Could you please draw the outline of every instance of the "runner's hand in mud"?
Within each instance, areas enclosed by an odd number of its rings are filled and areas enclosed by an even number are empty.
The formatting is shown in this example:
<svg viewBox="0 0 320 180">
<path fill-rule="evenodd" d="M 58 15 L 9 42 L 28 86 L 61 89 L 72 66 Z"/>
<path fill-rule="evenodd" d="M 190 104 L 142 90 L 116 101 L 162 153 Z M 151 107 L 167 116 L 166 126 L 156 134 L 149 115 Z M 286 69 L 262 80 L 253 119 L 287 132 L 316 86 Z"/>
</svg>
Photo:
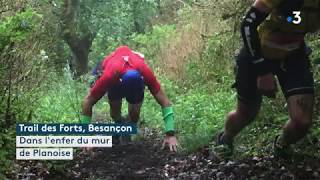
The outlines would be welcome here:
<svg viewBox="0 0 320 180">
<path fill-rule="evenodd" d="M 264 95 L 270 98 L 275 98 L 276 96 L 277 89 L 277 85 L 276 80 L 273 74 L 272 73 L 268 73 L 268 74 L 261 76 L 260 75 L 257 79 L 257 87 L 260 92 Z"/>
<path fill-rule="evenodd" d="M 162 148 L 165 148 L 165 146 L 168 146 L 171 152 L 177 152 L 178 141 L 177 140 L 176 136 L 172 136 L 166 135 L 164 139 Z"/>
</svg>

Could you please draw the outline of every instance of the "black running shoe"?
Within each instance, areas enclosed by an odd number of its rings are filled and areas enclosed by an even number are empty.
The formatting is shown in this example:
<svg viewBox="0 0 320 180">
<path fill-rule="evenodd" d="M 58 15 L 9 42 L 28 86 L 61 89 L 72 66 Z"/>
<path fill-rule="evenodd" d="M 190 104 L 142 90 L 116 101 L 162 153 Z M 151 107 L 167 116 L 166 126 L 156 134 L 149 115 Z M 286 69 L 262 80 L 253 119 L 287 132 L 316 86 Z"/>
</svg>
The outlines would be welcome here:
<svg viewBox="0 0 320 180">
<path fill-rule="evenodd" d="M 227 159 L 231 157 L 233 153 L 233 144 L 229 144 L 224 142 L 222 138 L 224 132 L 220 132 L 216 137 L 215 143 L 212 150 L 217 158 L 222 160 L 223 159 Z"/>
<path fill-rule="evenodd" d="M 287 159 L 291 158 L 293 154 L 293 152 L 292 148 L 288 145 L 281 145 L 283 144 L 279 143 L 280 135 L 279 135 L 275 137 L 273 144 L 273 149 L 274 155 L 276 158 L 280 158 Z"/>
</svg>

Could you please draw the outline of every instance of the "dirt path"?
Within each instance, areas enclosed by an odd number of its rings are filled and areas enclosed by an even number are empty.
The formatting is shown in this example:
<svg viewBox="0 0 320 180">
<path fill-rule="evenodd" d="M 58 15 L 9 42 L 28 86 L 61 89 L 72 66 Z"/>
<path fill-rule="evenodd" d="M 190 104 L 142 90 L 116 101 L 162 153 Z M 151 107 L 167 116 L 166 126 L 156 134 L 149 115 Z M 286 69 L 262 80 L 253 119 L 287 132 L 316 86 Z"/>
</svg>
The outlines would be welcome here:
<svg viewBox="0 0 320 180">
<path fill-rule="evenodd" d="M 140 180 L 147 179 L 160 180 L 164 179 L 175 180 L 180 180 L 184 179 L 188 180 L 225 179 L 262 179 L 271 180 L 290 179 L 294 180 L 301 179 L 320 179 L 320 160 L 312 158 L 298 157 L 292 160 L 278 160 L 271 157 L 254 157 L 242 160 L 234 161 L 218 161 L 207 151 L 203 150 L 189 155 L 175 154 L 171 153 L 166 150 L 161 150 L 161 143 L 160 139 L 148 138 L 148 139 L 137 141 L 130 145 L 126 145 L 116 146 L 112 148 L 99 148 L 95 149 L 93 154 L 87 153 L 78 153 L 72 163 L 65 168 L 66 173 L 60 175 L 50 172 L 42 171 L 46 174 L 41 173 L 29 179 L 72 179 L 127 180 Z M 24 167 L 20 165 L 24 170 L 27 165 L 31 172 L 38 172 L 43 169 L 38 162 L 32 162 L 34 165 L 26 163 Z"/>
<path fill-rule="evenodd" d="M 166 179 L 166 173 L 165 169 L 166 163 L 172 159 L 174 159 L 175 155 L 171 153 L 166 153 L 160 149 L 160 144 L 148 140 L 144 141 L 135 142 L 130 145 L 119 145 L 112 148 L 103 148 L 95 150 L 94 155 L 83 154 L 77 157 L 76 159 L 79 164 L 76 164 L 73 168 L 75 175 L 80 179 L 90 177 L 90 179 L 132 179 L 130 180 L 139 179 Z M 91 156 L 85 161 L 80 162 L 85 157 Z"/>
<path fill-rule="evenodd" d="M 115 179 L 123 180 L 146 179 L 192 179 L 196 180 L 201 179 L 274 179 L 320 179 L 320 160 L 309 158 L 305 159 L 299 158 L 292 160 L 278 160 L 271 157 L 253 157 L 249 159 L 237 161 L 218 161 L 206 151 L 199 152 L 189 155 L 173 154 L 161 149 L 160 139 L 152 140 L 149 139 L 137 142 L 131 145 L 118 146 L 111 148 L 97 149 L 94 155 L 90 156 L 87 154 L 78 155 L 72 168 L 73 179 L 104 179 L 108 180 Z"/>
</svg>

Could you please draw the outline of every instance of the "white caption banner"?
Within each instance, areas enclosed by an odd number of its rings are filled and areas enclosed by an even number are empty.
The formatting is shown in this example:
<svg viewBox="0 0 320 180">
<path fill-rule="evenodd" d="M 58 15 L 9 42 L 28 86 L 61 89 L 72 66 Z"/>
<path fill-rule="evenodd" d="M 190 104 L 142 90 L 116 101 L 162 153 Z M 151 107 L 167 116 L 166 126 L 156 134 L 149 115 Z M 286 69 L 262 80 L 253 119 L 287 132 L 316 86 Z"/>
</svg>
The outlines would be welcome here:
<svg viewBox="0 0 320 180">
<path fill-rule="evenodd" d="M 73 149 L 71 148 L 17 148 L 16 151 L 16 159 L 19 160 L 72 160 L 73 158 Z"/>
<path fill-rule="evenodd" d="M 16 147 L 112 147 L 112 136 L 16 136 Z"/>
</svg>

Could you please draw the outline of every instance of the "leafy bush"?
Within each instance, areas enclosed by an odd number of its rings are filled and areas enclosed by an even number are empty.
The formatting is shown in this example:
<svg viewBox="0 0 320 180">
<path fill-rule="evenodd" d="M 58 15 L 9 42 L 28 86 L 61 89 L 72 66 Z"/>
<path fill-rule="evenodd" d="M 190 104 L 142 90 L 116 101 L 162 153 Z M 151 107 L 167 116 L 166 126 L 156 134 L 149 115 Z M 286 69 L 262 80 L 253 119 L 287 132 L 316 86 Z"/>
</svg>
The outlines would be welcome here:
<svg viewBox="0 0 320 180">
<path fill-rule="evenodd" d="M 83 100 L 86 96 L 93 78 L 91 75 L 85 75 L 81 77 L 81 80 L 77 80 L 73 79 L 73 76 L 68 67 L 66 67 L 62 75 L 60 75 L 54 72 L 51 72 L 51 76 L 52 77 L 50 84 L 44 85 L 38 93 L 42 98 L 39 99 L 37 107 L 35 107 L 34 113 L 33 122 L 46 123 L 78 123 L 80 117 L 81 111 L 81 107 Z M 106 99 L 102 98 L 95 106 L 93 110 L 93 119 L 101 121 L 110 121 L 110 117 L 105 115 L 108 110 L 108 104 Z"/>
<path fill-rule="evenodd" d="M 88 84 L 87 80 L 79 81 L 74 80 L 72 74 L 68 68 L 65 69 L 62 77 L 53 72 L 52 73 L 52 77 L 50 84 L 44 86 L 38 95 L 42 97 L 38 103 L 38 107 L 35 108 L 34 113 L 33 121 L 42 123 L 47 122 L 53 122 L 57 123 L 62 122 L 76 123 L 79 122 L 79 117 L 81 109 L 80 110 L 82 101 L 86 94 L 88 88 Z"/>
<path fill-rule="evenodd" d="M 33 68 L 27 69 L 26 64 L 30 65 L 25 57 L 26 50 L 22 54 L 22 51 L 23 44 L 28 40 L 30 35 L 39 24 L 39 20 L 41 20 L 41 16 L 31 9 L 26 9 L 25 11 L 17 13 L 10 17 L 4 18 L 0 23 L 0 64 L 1 62 L 0 75 L 1 96 L 0 107 L 0 179 L 5 179 L 4 175 L 10 172 L 13 168 L 13 162 L 15 151 L 14 144 L 15 146 L 15 127 L 14 127 L 16 119 L 20 118 L 25 112 L 25 107 L 31 103 L 29 98 L 26 102 L 24 97 L 21 96 L 23 90 L 24 95 L 31 93 L 29 88 L 31 80 L 28 85 L 24 82 L 29 79 L 29 75 L 34 73 L 30 70 Z M 34 66 L 35 70 L 38 66 Z M 19 47 L 20 44 L 22 47 Z"/>
<path fill-rule="evenodd" d="M 0 165 L 1 163 L 0 170 L 0 179 L 5 179 L 5 176 L 3 175 L 10 173 L 13 167 L 13 162 L 12 160 L 15 155 L 15 148 L 14 150 L 15 142 L 15 128 L 11 128 L 9 129 L 1 129 L 0 132 Z"/>
<path fill-rule="evenodd" d="M 4 47 L 14 42 L 19 42 L 25 40 L 30 32 L 35 27 L 37 22 L 41 16 L 31 9 L 27 9 L 26 11 L 19 13 L 15 14 L 14 16 L 8 17 L 3 21 L 0 24 L 0 53 L 4 48 Z M 34 18 L 37 17 L 39 18 Z"/>
<path fill-rule="evenodd" d="M 156 25 L 154 26 L 153 26 L 151 31 L 150 31 L 145 34 L 136 34 L 132 35 L 131 40 L 129 44 L 130 46 L 135 48 L 145 55 L 147 59 L 152 60 L 154 64 L 156 60 L 155 58 L 164 44 L 175 32 L 175 26 L 173 25 Z"/>
</svg>

